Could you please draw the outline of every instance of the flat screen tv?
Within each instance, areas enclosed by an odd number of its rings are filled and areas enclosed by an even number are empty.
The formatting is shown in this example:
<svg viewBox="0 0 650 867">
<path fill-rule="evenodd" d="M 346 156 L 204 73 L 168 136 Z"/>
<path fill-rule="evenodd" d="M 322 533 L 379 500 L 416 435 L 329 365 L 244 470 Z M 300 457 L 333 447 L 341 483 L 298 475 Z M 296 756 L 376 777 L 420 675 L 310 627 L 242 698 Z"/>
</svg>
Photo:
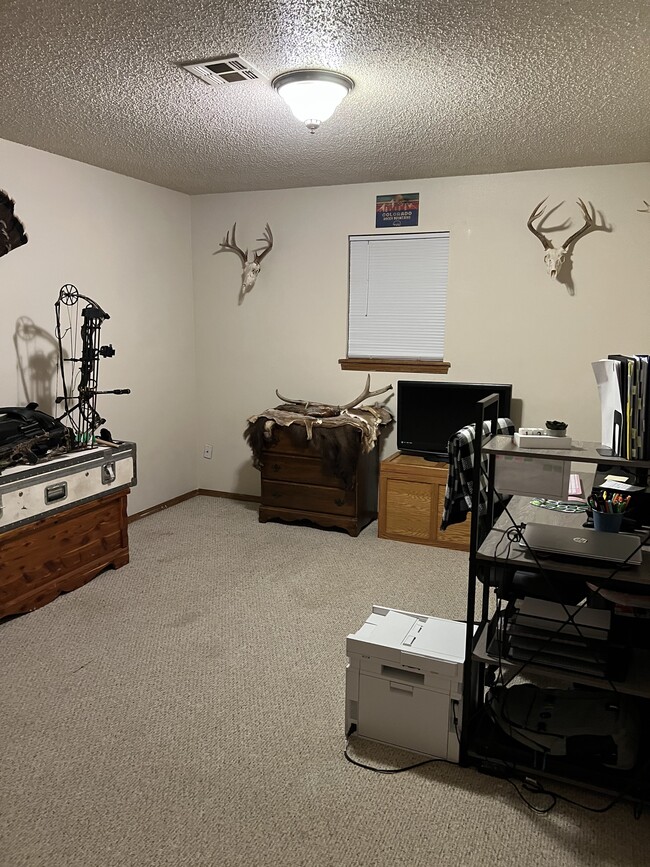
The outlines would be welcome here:
<svg viewBox="0 0 650 867">
<path fill-rule="evenodd" d="M 476 416 L 476 402 L 495 392 L 499 397 L 498 415 L 509 417 L 512 385 L 505 384 L 397 381 L 397 447 L 402 453 L 420 456 L 430 460 L 448 461 L 447 443 L 451 436 L 463 426 L 474 423 Z"/>
</svg>

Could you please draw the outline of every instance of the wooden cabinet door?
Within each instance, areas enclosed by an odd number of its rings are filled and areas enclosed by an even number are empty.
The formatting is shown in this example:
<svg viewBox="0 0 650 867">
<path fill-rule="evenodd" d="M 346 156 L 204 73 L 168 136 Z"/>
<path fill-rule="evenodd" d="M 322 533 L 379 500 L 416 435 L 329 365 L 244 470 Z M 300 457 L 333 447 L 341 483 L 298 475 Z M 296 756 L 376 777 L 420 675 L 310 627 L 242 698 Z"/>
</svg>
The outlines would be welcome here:
<svg viewBox="0 0 650 867">
<path fill-rule="evenodd" d="M 380 510 L 381 521 L 380 534 L 388 537 L 424 542 L 431 542 L 433 511 L 432 483 L 392 478 L 385 478 L 382 487 L 382 504 Z"/>
</svg>

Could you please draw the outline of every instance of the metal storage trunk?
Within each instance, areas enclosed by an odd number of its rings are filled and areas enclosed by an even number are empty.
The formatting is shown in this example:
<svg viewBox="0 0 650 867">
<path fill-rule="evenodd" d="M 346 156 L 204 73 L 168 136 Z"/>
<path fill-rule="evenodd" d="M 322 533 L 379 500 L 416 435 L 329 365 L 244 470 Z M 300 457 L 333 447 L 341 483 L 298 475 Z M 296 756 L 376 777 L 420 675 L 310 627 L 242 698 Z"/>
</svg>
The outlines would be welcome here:
<svg viewBox="0 0 650 867">
<path fill-rule="evenodd" d="M 81 504 L 118 491 L 128 489 L 136 484 L 136 447 L 134 443 L 124 442 L 115 447 L 101 446 L 76 451 L 52 458 L 33 466 L 21 465 L 5 469 L 0 475 L 0 532 L 18 527 Z"/>
</svg>

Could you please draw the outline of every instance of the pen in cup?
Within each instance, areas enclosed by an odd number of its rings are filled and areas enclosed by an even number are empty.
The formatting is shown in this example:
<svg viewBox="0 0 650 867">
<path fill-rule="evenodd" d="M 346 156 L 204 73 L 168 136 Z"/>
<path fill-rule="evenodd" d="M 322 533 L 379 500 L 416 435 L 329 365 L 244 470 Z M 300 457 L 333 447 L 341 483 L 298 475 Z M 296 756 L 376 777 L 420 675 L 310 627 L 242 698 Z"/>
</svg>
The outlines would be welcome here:
<svg viewBox="0 0 650 867">
<path fill-rule="evenodd" d="M 620 514 L 626 511 L 631 498 L 630 496 L 624 496 L 618 493 L 612 494 L 606 491 L 602 491 L 597 494 L 592 494 L 588 499 L 588 504 L 594 511 L 606 514 Z"/>
</svg>

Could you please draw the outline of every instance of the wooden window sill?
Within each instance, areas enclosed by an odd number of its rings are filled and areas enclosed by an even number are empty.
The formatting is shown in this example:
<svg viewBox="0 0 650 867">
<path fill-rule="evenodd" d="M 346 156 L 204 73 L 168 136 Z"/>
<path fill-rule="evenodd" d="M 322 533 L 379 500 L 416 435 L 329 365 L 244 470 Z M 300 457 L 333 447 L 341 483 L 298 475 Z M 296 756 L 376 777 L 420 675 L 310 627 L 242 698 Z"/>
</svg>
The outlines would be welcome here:
<svg viewBox="0 0 650 867">
<path fill-rule="evenodd" d="M 343 370 L 353 370 L 376 371 L 447 374 L 451 364 L 445 361 L 437 361 L 402 358 L 340 358 L 339 363 Z"/>
</svg>

